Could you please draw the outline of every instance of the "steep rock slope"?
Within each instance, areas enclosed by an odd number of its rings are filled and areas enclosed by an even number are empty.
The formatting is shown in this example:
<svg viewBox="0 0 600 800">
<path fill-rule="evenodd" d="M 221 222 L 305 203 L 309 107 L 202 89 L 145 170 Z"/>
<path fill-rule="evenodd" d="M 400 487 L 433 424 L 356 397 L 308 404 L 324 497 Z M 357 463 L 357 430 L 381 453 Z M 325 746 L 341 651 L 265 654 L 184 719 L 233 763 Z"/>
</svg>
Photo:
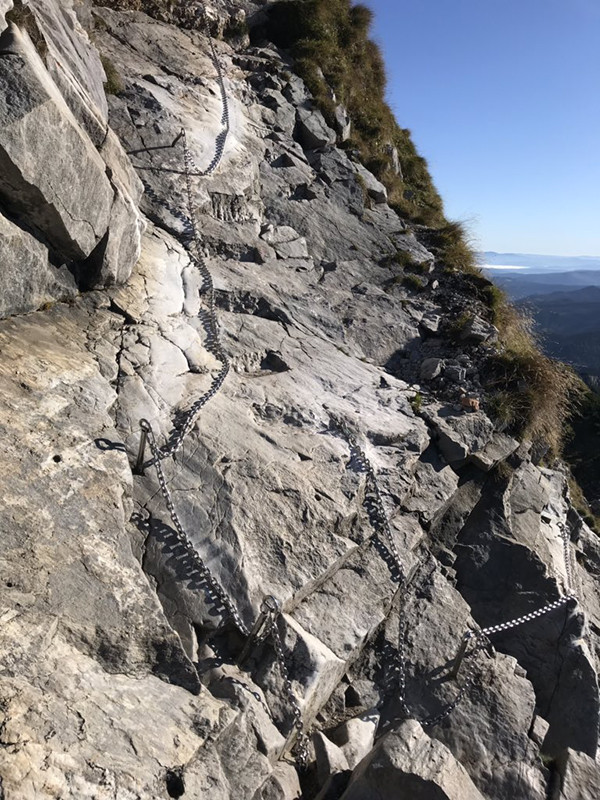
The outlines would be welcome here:
<svg viewBox="0 0 600 800">
<path fill-rule="evenodd" d="M 93 46 L 74 13 L 90 21 L 89 7 L 32 0 L 2 35 L 2 177 L 4 319 L 0 324 L 0 397 L 7 468 L 3 475 L 0 679 L 3 717 L 0 771 L 5 798 L 346 798 L 593 798 L 598 795 L 598 542 L 571 507 L 564 473 L 532 464 L 529 447 L 496 430 L 486 413 L 480 374 L 496 334 L 477 295 L 477 280 L 447 275 L 427 247 L 427 230 L 411 228 L 386 206 L 384 188 L 341 148 L 285 56 L 271 47 L 210 40 L 190 3 L 185 30 L 137 12 L 94 9 Z M 132 475 L 143 417 L 163 445 L 178 417 L 208 390 L 224 369 L 210 317 L 210 294 L 190 241 L 190 213 L 195 217 L 213 278 L 222 346 L 233 367 L 174 457 L 162 460 L 167 491 L 192 544 L 237 610 L 238 624 L 182 541 L 152 464 Z M 469 655 L 456 680 L 449 673 L 463 633 L 527 615 L 554 601 L 554 611 L 489 635 L 493 646 Z M 240 667 L 236 663 L 267 594 L 279 601 L 282 672 L 273 633 L 253 645 Z M 207 8 L 215 33 L 257 7 L 227 1 Z M 295 718 L 311 736 L 307 770 L 297 770 L 288 739 Z M 97 49 L 120 74 L 124 89 L 105 104 Z M 466 306 L 473 316 L 459 337 L 450 335 Z M 392 542 L 386 537 L 374 479 L 390 522 Z M 410 580 L 399 583 L 398 559 Z M 558 602 L 573 590 L 579 601 Z"/>
</svg>

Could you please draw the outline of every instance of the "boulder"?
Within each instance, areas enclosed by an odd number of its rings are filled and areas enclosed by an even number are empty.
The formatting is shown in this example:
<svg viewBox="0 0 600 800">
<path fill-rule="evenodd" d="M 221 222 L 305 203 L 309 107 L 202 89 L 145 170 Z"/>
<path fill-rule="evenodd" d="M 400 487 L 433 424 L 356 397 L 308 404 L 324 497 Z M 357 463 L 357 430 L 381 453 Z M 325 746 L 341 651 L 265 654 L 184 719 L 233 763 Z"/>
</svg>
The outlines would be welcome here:
<svg viewBox="0 0 600 800">
<path fill-rule="evenodd" d="M 106 165 L 107 173 L 114 191 L 114 199 L 111 209 L 108 230 L 99 268 L 98 283 L 104 286 L 125 282 L 140 257 L 142 234 L 145 229 L 145 222 L 139 210 L 139 205 L 143 192 L 143 184 L 135 172 L 118 139 L 110 128 L 99 151 Z"/>
<path fill-rule="evenodd" d="M 439 313 L 429 312 L 424 314 L 420 322 L 420 326 L 424 333 L 434 335 L 438 333 L 442 318 Z M 431 265 L 433 268 L 433 261 Z"/>
<path fill-rule="evenodd" d="M 451 464 L 463 462 L 468 456 L 479 451 L 489 443 L 494 433 L 494 425 L 485 413 L 481 411 L 465 414 L 460 410 L 456 412 L 453 406 L 433 403 L 424 408 L 424 415 L 428 422 L 434 427 L 439 449 L 447 462 Z"/>
<path fill-rule="evenodd" d="M 352 126 L 350 117 L 345 107 L 339 104 L 335 109 L 334 116 L 335 127 L 339 137 L 342 142 L 347 141 L 350 137 Z"/>
<path fill-rule="evenodd" d="M 313 737 L 317 767 L 317 777 L 320 785 L 324 785 L 330 776 L 336 773 L 347 771 L 349 767 L 347 759 L 343 751 L 327 737 L 322 732 L 316 732 Z"/>
<path fill-rule="evenodd" d="M 366 757 L 373 747 L 380 718 L 379 710 L 373 708 L 345 722 L 331 734 L 331 739 L 337 744 L 345 758 L 348 767 L 352 770 Z"/>
<path fill-rule="evenodd" d="M 415 470 L 414 477 L 414 482 L 410 492 L 403 500 L 403 508 L 411 512 L 417 512 L 423 520 L 429 523 L 454 495 L 458 486 L 459 478 L 452 468 L 444 463 L 434 447 L 430 447 L 423 455 Z"/>
<path fill-rule="evenodd" d="M 449 380 L 454 383 L 463 383 L 466 379 L 466 368 L 461 366 L 455 365 L 450 365 L 445 367 L 444 372 L 444 376 Z"/>
<path fill-rule="evenodd" d="M 383 184 L 368 170 L 361 163 L 355 163 L 353 166 L 360 179 L 363 183 L 368 194 L 376 203 L 385 203 L 387 200 L 387 190 Z"/>
<path fill-rule="evenodd" d="M 296 122 L 295 137 L 305 149 L 311 150 L 335 144 L 336 138 L 336 134 L 327 124 L 321 112 L 314 108 L 302 107 L 296 111 Z"/>
<path fill-rule="evenodd" d="M 390 161 L 390 166 L 399 177 L 402 181 L 403 179 L 402 169 L 398 151 L 398 149 L 391 143 L 386 144 L 386 151 L 388 154 Z"/>
<path fill-rule="evenodd" d="M 480 399 L 476 396 L 472 396 L 466 395 L 461 397 L 460 404 L 462 409 L 466 411 L 473 412 L 480 410 Z"/>
<path fill-rule="evenodd" d="M 380 800 L 450 800 L 484 800 L 483 796 L 472 781 L 464 768 L 455 758 L 447 747 L 427 735 L 417 721 L 407 720 L 395 731 L 384 736 L 372 751 L 356 768 L 342 800 L 372 800 L 376 797 Z"/>
<path fill-rule="evenodd" d="M 519 446 L 519 442 L 515 439 L 504 433 L 496 433 L 488 444 L 480 450 L 470 456 L 470 461 L 483 471 L 488 472 L 515 452 Z"/>
<path fill-rule="evenodd" d="M 440 375 L 442 371 L 444 363 L 443 359 L 439 358 L 433 358 L 433 357 L 424 360 L 421 365 L 420 372 L 420 376 L 421 380 L 432 380 Z"/>
<path fill-rule="evenodd" d="M 77 292 L 77 287 L 73 276 L 66 267 L 56 268 L 49 263 L 47 249 L 30 234 L 0 215 L 0 318 L 34 310 L 51 301 L 72 298 Z"/>
<path fill-rule="evenodd" d="M 5 19 L 5 14 L 13 8 L 13 0 L 0 0 L 0 33 L 7 27 L 7 23 Z"/>
<path fill-rule="evenodd" d="M 557 759 L 558 773 L 558 778 L 555 782 L 554 789 L 551 796 L 551 800 L 596 800 L 600 795 L 600 767 L 596 761 L 583 753 L 569 749 Z"/>
<path fill-rule="evenodd" d="M 107 233 L 114 193 L 106 174 L 105 164 L 69 109 L 57 86 L 50 77 L 28 36 L 12 25 L 0 36 L 0 198 L 44 240 L 67 261 L 82 261 L 90 256 Z"/>
<path fill-rule="evenodd" d="M 492 324 L 487 322 L 477 315 L 467 322 L 461 332 L 461 339 L 466 342 L 478 344 L 488 341 L 495 341 L 498 336 L 498 329 Z"/>
<path fill-rule="evenodd" d="M 276 253 L 279 258 L 288 258 L 307 259 L 309 256 L 306 239 L 302 237 L 292 228 L 288 226 L 277 226 L 266 230 L 262 235 L 263 240 L 273 247 Z"/>
</svg>

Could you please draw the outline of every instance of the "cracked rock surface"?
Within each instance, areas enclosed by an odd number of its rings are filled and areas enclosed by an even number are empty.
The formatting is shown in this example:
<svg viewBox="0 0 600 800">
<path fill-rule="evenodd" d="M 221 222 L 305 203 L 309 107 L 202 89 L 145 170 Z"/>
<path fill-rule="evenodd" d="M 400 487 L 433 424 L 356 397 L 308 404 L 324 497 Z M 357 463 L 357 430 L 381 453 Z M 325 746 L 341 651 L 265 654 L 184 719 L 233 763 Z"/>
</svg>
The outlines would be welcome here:
<svg viewBox="0 0 600 800">
<path fill-rule="evenodd" d="M 341 148 L 283 53 L 241 41 L 214 40 L 229 100 L 230 131 L 216 172 L 192 177 L 193 204 L 213 281 L 222 342 L 232 367 L 220 392 L 206 405 L 177 455 L 162 462 L 170 495 L 193 546 L 232 599 L 246 627 L 252 627 L 266 594 L 283 607 L 279 624 L 290 685 L 283 678 L 270 637 L 258 641 L 238 666 L 244 641 L 182 547 L 152 465 L 133 475 L 142 417 L 150 422 L 160 445 L 168 439 L 178 416 L 208 389 L 222 366 L 211 345 L 203 278 L 191 257 L 181 127 L 200 174 L 214 159 L 224 116 L 209 41 L 201 25 L 180 27 L 137 13 L 95 8 L 93 45 L 74 13 L 92 20 L 89 6 L 30 0 L 48 47 L 45 61 L 18 27 L 5 28 L 0 55 L 0 111 L 16 89 L 27 108 L 0 131 L 1 236 L 0 423 L 5 456 L 0 517 L 0 795 L 8 800 L 209 798 L 217 800 L 414 800 L 504 800 L 508 797 L 561 800 L 597 797 L 599 699 L 596 660 L 600 642 L 600 545 L 571 506 L 565 471 L 533 464 L 529 446 L 496 429 L 482 404 L 472 410 L 456 402 L 459 383 L 473 390 L 493 332 L 482 307 L 467 337 L 451 345 L 442 336 L 450 323 L 444 274 L 420 230 L 411 228 L 387 206 L 383 186 Z M 463 633 L 529 613 L 569 591 L 561 528 L 568 530 L 576 604 L 499 634 L 477 658 L 468 656 L 456 680 L 449 674 Z M 373 531 L 368 474 L 336 421 L 349 424 L 372 465 L 408 584 L 400 586 L 389 544 Z M 310 738 L 308 770 L 298 771 L 291 755 L 292 690 Z M 222 33 L 229 20 L 264 12 L 256 3 L 207 3 L 212 30 Z M 125 89 L 105 102 L 96 48 L 118 68 Z M 426 268 L 424 291 L 403 286 L 398 251 Z M 51 187 L 53 169 L 66 181 L 70 214 Z M 62 170 L 69 135 L 78 143 L 68 180 Z M 405 704 L 401 696 L 399 651 L 404 652 Z M 26 128 L 40 147 L 20 148 Z M 69 81 L 57 77 L 58 62 L 70 64 Z M 0 22 L 11 3 L 0 3 Z"/>
</svg>

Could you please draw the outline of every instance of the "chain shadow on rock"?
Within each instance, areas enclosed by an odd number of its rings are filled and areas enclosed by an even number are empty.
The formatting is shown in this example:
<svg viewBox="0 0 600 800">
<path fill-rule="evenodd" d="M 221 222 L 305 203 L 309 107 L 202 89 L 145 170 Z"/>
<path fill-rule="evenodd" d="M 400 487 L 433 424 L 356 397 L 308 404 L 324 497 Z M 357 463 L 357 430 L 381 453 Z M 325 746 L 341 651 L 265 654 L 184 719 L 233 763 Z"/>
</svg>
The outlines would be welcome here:
<svg viewBox="0 0 600 800">
<path fill-rule="evenodd" d="M 159 567 L 169 571 L 174 579 L 189 590 L 204 597 L 207 613 L 214 622 L 214 627 L 209 627 L 193 622 L 199 645 L 209 643 L 215 656 L 197 663 L 200 674 L 204 671 L 221 665 L 226 662 L 232 663 L 241 648 L 241 641 L 228 619 L 228 610 L 222 605 L 216 604 L 207 580 L 199 572 L 187 550 L 180 542 L 174 529 L 160 519 L 151 515 L 144 519 L 142 514 L 135 512 L 131 520 L 145 537 L 147 545 L 151 539 L 159 546 L 161 555 L 164 559 Z M 158 580 L 157 576 L 149 572 L 154 579 Z"/>
</svg>

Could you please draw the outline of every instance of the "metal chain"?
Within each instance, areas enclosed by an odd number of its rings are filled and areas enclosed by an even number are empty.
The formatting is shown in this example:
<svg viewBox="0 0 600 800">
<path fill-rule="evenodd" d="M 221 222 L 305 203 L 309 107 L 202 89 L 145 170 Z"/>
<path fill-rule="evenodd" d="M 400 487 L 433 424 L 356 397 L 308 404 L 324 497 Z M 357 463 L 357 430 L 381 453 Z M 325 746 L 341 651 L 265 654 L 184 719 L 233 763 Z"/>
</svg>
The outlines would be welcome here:
<svg viewBox="0 0 600 800">
<path fill-rule="evenodd" d="M 489 643 L 482 637 L 477 636 L 473 631 L 474 646 L 471 651 L 466 657 L 470 662 L 464 681 L 454 699 L 446 704 L 438 714 L 423 717 L 416 714 L 410 709 L 406 697 L 406 666 L 407 662 L 406 651 L 406 622 L 401 615 L 399 625 L 398 647 L 394 669 L 398 688 L 398 696 L 402 712 L 406 718 L 414 719 L 424 727 L 432 727 L 437 725 L 452 714 L 470 690 L 474 683 L 479 653 L 487 647 Z"/>
<path fill-rule="evenodd" d="M 230 370 L 230 361 L 222 346 L 215 304 L 215 295 L 212 277 L 207 265 L 195 209 L 192 177 L 212 175 L 221 162 L 230 128 L 229 104 L 222 69 L 206 21 L 206 28 L 211 50 L 211 57 L 216 70 L 222 103 L 222 113 L 221 122 L 223 129 L 216 139 L 215 155 L 207 168 L 201 171 L 196 164 L 189 148 L 186 129 L 182 129 L 177 141 L 181 141 L 183 149 L 187 215 L 177 214 L 189 236 L 189 250 L 192 261 L 202 276 L 202 295 L 206 308 L 203 315 L 207 337 L 206 348 L 222 362 L 222 367 L 212 381 L 210 388 L 193 403 L 171 436 L 167 444 L 159 448 L 151 425 L 145 419 L 140 422 L 143 431 L 147 436 L 160 488 L 179 540 L 185 548 L 208 587 L 208 594 L 215 604 L 226 611 L 242 635 L 249 638 L 250 633 L 221 583 L 214 577 L 187 536 L 176 510 L 162 468 L 162 460 L 175 454 L 193 427 L 202 408 L 221 388 Z M 293 690 L 286 662 L 284 646 L 278 627 L 279 609 L 277 605 L 277 610 L 271 610 L 267 617 L 264 636 L 257 637 L 255 644 L 271 636 L 277 661 L 293 716 L 293 728 L 297 737 L 293 749 L 299 768 L 305 769 L 308 762 L 308 738 L 303 729 L 302 712 Z M 249 689 L 239 681 L 230 679 L 245 689 Z M 258 694 L 253 692 L 254 696 L 264 703 Z"/>
<path fill-rule="evenodd" d="M 566 585 L 567 593 L 574 596 L 574 578 L 572 569 L 571 552 L 570 544 L 571 542 L 567 525 L 561 522 L 559 525 L 562 542 L 566 576 Z"/>
<path fill-rule="evenodd" d="M 207 336 L 206 348 L 223 363 L 209 389 L 195 401 L 185 414 L 165 446 L 158 448 L 151 425 L 144 419 L 141 424 L 147 435 L 160 488 L 173 523 L 178 540 L 186 550 L 207 586 L 207 593 L 217 607 L 227 613 L 243 636 L 248 637 L 250 633 L 221 583 L 213 576 L 185 532 L 176 510 L 165 479 L 161 461 L 177 452 L 194 425 L 201 410 L 220 390 L 230 370 L 230 362 L 222 346 L 215 304 L 214 283 L 206 262 L 194 202 L 192 177 L 212 175 L 221 163 L 230 129 L 229 106 L 224 76 L 206 19 L 205 25 L 222 101 L 221 131 L 216 138 L 215 155 L 205 171 L 199 169 L 190 151 L 185 129 L 179 136 L 183 149 L 187 215 L 179 215 L 189 233 L 192 261 L 203 277 L 202 294 L 206 308 L 200 314 L 204 319 Z M 453 712 L 474 684 L 478 654 L 489 645 L 488 636 L 517 627 L 553 611 L 574 599 L 568 535 L 563 525 L 561 530 L 565 560 L 567 595 L 533 612 L 503 623 L 467 633 L 466 637 L 473 642 L 470 652 L 465 657 L 469 662 L 467 673 L 456 697 L 437 714 L 427 717 L 418 717 L 412 713 L 406 699 L 406 635 L 407 623 L 404 613 L 400 613 L 399 636 L 394 669 L 402 712 L 425 726 L 436 726 Z M 344 421 L 333 420 L 346 438 L 367 477 L 364 504 L 374 531 L 382 536 L 396 571 L 395 580 L 401 583 L 406 581 L 406 572 L 397 547 L 372 464 L 353 433 Z M 306 768 L 308 760 L 308 738 L 304 730 L 302 711 L 294 693 L 286 661 L 284 645 L 278 626 L 280 610 L 268 613 L 263 640 L 271 635 L 276 658 L 292 713 L 296 741 L 293 748 L 299 768 Z"/>
<path fill-rule="evenodd" d="M 353 432 L 346 423 L 338 419 L 332 418 L 334 424 L 342 433 L 349 443 L 354 455 L 367 476 L 366 492 L 364 502 L 371 524 L 375 531 L 383 536 L 397 573 L 394 577 L 399 584 L 405 580 L 405 568 L 400 556 L 383 502 L 374 470 L 370 461 L 358 442 L 357 438 Z"/>
<path fill-rule="evenodd" d="M 205 20 L 205 27 L 211 53 L 211 59 L 215 69 L 221 97 L 222 109 L 221 123 L 223 128 L 216 138 L 215 154 L 209 166 L 203 171 L 199 170 L 194 160 L 189 147 L 186 130 L 182 129 L 178 138 L 182 143 L 183 151 L 187 215 L 180 216 L 190 236 L 191 257 L 202 278 L 202 295 L 205 306 L 199 316 L 203 319 L 207 335 L 206 347 L 222 364 L 218 373 L 213 377 L 209 389 L 196 400 L 180 419 L 167 444 L 160 448 L 154 458 L 163 459 L 175 455 L 192 429 L 202 408 L 218 393 L 230 371 L 230 361 L 222 346 L 215 304 L 215 295 L 213 279 L 206 262 L 194 201 L 192 176 L 208 176 L 215 172 L 222 160 L 230 128 L 229 103 L 223 73 L 212 37 Z"/>
<path fill-rule="evenodd" d="M 567 604 L 571 601 L 577 598 L 573 595 L 569 594 L 560 598 L 553 602 L 525 615 L 491 626 L 481 629 L 480 633 L 486 636 L 513 629 L 542 616 L 543 616 Z"/>
<path fill-rule="evenodd" d="M 280 611 L 274 611 L 269 614 L 266 624 L 268 633 L 272 638 L 276 658 L 283 681 L 285 691 L 293 714 L 293 727 L 296 733 L 296 740 L 293 749 L 299 769 L 306 769 L 309 755 L 308 744 L 308 737 L 304 730 L 302 712 L 293 689 L 285 657 L 284 647 L 278 625 Z"/>
<path fill-rule="evenodd" d="M 254 698 L 268 715 L 272 722 L 274 722 L 272 713 L 265 701 L 259 692 L 255 691 L 248 685 L 242 681 L 230 675 L 223 675 L 220 679 L 221 682 L 228 682 L 235 686 L 239 687 Z"/>
<path fill-rule="evenodd" d="M 207 585 L 207 593 L 220 611 L 224 611 L 233 621 L 236 627 L 243 636 L 248 636 L 249 631 L 240 616 L 232 601 L 218 579 L 214 577 L 189 538 L 179 518 L 167 484 L 159 455 L 159 450 L 152 427 L 145 419 L 140 423 L 147 435 L 149 446 L 153 455 L 153 459 L 161 492 L 165 501 L 168 510 L 178 539 L 187 552 L 198 572 Z"/>
<path fill-rule="evenodd" d="M 464 680 L 454 700 L 446 704 L 438 714 L 427 717 L 420 717 L 412 713 L 406 699 L 406 636 L 407 624 L 405 612 L 400 611 L 398 643 L 393 670 L 397 681 L 399 699 L 403 713 L 425 726 L 437 725 L 451 714 L 464 698 L 474 683 L 478 654 L 491 644 L 487 636 L 516 628 L 562 607 L 577 599 L 573 593 L 572 586 L 573 582 L 571 564 L 568 532 L 565 525 L 561 523 L 561 533 L 565 565 L 567 594 L 552 602 L 532 612 L 495 625 L 476 630 L 468 631 L 464 638 L 474 642 L 471 651 L 463 656 L 470 663 Z M 364 503 L 375 531 L 384 535 L 393 560 L 403 581 L 405 573 L 395 542 L 378 486 L 377 478 L 371 463 L 363 449 L 359 445 L 356 436 L 343 420 L 332 418 L 333 423 L 346 437 L 355 456 L 367 475 L 367 492 Z M 406 593 L 407 585 L 402 589 Z"/>
</svg>

